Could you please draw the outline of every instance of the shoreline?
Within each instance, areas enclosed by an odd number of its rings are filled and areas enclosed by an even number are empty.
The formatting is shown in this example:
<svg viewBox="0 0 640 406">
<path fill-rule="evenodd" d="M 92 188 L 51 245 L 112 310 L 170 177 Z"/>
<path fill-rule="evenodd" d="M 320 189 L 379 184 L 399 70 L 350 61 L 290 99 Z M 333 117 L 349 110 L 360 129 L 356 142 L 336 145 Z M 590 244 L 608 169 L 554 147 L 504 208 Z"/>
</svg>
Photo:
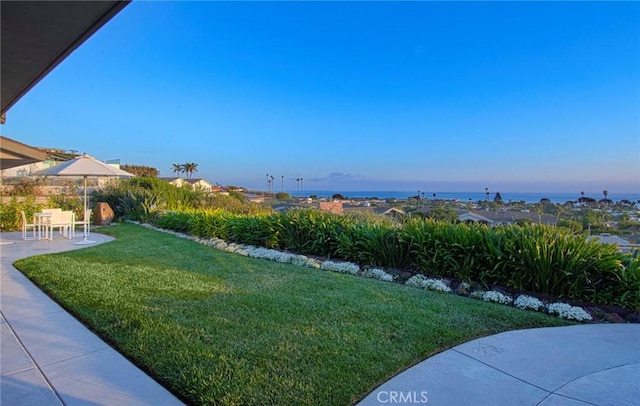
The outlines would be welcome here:
<svg viewBox="0 0 640 406">
<path fill-rule="evenodd" d="M 320 198 L 330 198 L 335 194 L 339 194 L 348 199 L 357 199 L 359 200 L 376 198 L 380 200 L 391 199 L 404 200 L 417 196 L 418 191 L 337 191 L 315 190 L 306 190 L 302 191 L 284 191 L 293 197 L 309 197 L 314 195 Z M 542 199 L 548 199 L 553 203 L 563 204 L 568 201 L 577 202 L 581 196 L 580 193 L 553 193 L 523 192 L 519 193 L 499 192 L 504 203 L 514 202 L 537 203 Z M 441 200 L 448 200 L 474 203 L 487 200 L 486 194 L 481 192 L 435 192 L 435 198 L 433 192 L 426 193 L 421 193 L 421 198 L 426 201 Z M 640 193 L 609 193 L 607 197 L 615 203 L 625 199 L 635 203 L 640 202 Z M 584 197 L 589 197 L 599 200 L 604 198 L 603 194 L 593 194 L 585 193 Z M 488 201 L 493 201 L 496 193 L 489 191 Z"/>
</svg>

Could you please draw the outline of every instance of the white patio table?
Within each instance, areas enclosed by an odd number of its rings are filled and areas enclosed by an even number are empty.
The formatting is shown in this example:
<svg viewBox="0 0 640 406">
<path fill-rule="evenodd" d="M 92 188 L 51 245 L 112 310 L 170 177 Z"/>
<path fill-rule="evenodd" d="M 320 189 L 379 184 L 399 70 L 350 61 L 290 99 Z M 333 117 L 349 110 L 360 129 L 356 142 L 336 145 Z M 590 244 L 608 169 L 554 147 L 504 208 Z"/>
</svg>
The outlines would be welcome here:
<svg viewBox="0 0 640 406">
<path fill-rule="evenodd" d="M 49 234 L 51 234 L 51 240 L 52 238 L 52 231 L 50 226 L 51 222 L 52 212 L 38 212 L 34 214 L 35 222 L 37 226 L 37 237 L 40 241 L 43 237 L 43 229 L 44 231 L 44 239 L 48 239 Z"/>
</svg>

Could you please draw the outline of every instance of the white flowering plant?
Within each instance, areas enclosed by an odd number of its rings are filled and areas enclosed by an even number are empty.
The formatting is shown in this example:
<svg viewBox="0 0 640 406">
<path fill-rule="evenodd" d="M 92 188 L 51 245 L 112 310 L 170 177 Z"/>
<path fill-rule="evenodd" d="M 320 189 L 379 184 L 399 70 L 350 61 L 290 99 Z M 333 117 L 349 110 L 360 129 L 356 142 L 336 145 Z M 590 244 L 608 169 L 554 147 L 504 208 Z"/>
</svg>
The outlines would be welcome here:
<svg viewBox="0 0 640 406">
<path fill-rule="evenodd" d="M 378 279 L 383 281 L 392 282 L 393 280 L 394 279 L 392 275 L 379 268 L 371 268 L 363 270 L 361 275 L 365 277 L 370 278 Z"/>
<path fill-rule="evenodd" d="M 590 314 L 580 307 L 574 306 L 564 303 L 552 303 L 547 306 L 547 310 L 549 314 L 553 314 L 565 319 L 572 320 L 580 321 L 591 320 L 593 319 Z"/>
<path fill-rule="evenodd" d="M 482 296 L 482 300 L 489 302 L 491 302 L 508 305 L 509 304 L 513 301 L 513 299 L 507 295 L 497 291 L 486 291 Z"/>
<path fill-rule="evenodd" d="M 543 302 L 536 298 L 531 296 L 525 295 L 519 295 L 514 302 L 514 306 L 521 309 L 528 310 L 538 311 L 544 307 Z"/>
<path fill-rule="evenodd" d="M 484 295 L 486 292 L 481 290 L 477 290 L 472 292 L 469 294 L 469 297 L 476 299 L 482 300 Z"/>
<path fill-rule="evenodd" d="M 448 293 L 452 292 L 451 288 L 442 280 L 438 279 L 427 278 L 423 275 L 417 274 L 407 280 L 406 285 L 420 288 L 443 292 Z"/>
<path fill-rule="evenodd" d="M 348 262 L 336 262 L 328 260 L 323 262 L 320 269 L 327 270 L 342 273 L 346 273 L 356 275 L 360 272 L 360 267 L 356 264 Z"/>
</svg>

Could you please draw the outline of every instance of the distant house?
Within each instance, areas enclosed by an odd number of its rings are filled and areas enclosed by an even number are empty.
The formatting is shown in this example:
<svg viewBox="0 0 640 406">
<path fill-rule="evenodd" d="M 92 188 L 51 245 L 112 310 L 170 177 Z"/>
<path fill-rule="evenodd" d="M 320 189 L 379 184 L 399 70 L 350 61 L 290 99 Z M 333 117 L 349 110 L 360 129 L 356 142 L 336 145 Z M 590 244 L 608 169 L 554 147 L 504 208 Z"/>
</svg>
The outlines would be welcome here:
<svg viewBox="0 0 640 406">
<path fill-rule="evenodd" d="M 329 211 L 335 213 L 341 214 L 345 212 L 344 211 L 343 203 L 339 201 L 330 201 L 328 202 L 319 202 L 319 209 L 323 211 Z"/>
<path fill-rule="evenodd" d="M 222 188 L 218 188 L 213 185 L 206 180 L 202 178 L 198 178 L 200 179 L 186 179 L 185 181 L 190 184 L 193 189 L 196 190 L 201 190 L 210 193 L 214 191 L 214 187 L 218 192 Z"/>
<path fill-rule="evenodd" d="M 401 219 L 405 217 L 406 213 L 400 209 L 392 207 L 391 208 L 383 207 L 377 207 L 373 209 L 374 213 L 389 217 L 396 219 Z"/>
<path fill-rule="evenodd" d="M 594 240 L 602 244 L 611 244 L 615 245 L 617 249 L 621 252 L 625 253 L 640 249 L 640 245 L 631 242 L 618 236 L 607 233 L 605 233 L 598 235 L 592 235 L 588 237 L 588 240 Z"/>
<path fill-rule="evenodd" d="M 458 213 L 458 218 L 460 222 L 468 222 L 481 223 L 493 226 L 504 224 L 513 224 L 518 220 L 529 220 L 533 222 L 548 225 L 555 225 L 557 221 L 557 217 L 543 213 L 540 217 L 537 213 L 528 212 L 510 211 L 464 211 Z"/>
<path fill-rule="evenodd" d="M 226 189 L 221 187 L 212 185 L 211 183 L 206 180 L 202 178 L 196 179 L 186 179 L 178 177 L 162 177 L 158 178 L 165 181 L 177 187 L 188 187 L 194 190 L 201 190 L 209 193 L 216 192 L 226 193 Z"/>
<path fill-rule="evenodd" d="M 177 187 L 183 187 L 186 185 L 190 185 L 185 179 L 177 177 L 160 177 L 159 179 L 163 180 Z"/>
</svg>

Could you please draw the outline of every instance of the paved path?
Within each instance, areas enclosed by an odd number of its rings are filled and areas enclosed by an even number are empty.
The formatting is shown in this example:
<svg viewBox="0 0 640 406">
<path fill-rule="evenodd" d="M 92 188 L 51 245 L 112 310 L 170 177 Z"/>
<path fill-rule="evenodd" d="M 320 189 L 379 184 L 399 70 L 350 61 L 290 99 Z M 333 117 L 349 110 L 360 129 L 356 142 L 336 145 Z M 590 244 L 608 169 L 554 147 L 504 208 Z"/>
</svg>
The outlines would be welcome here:
<svg viewBox="0 0 640 406">
<path fill-rule="evenodd" d="M 86 247 L 73 244 L 81 239 L 68 240 L 58 235 L 53 241 L 23 241 L 20 233 L 0 233 L 0 404 L 4 406 L 91 405 L 182 405 L 179 400 L 85 327 L 42 292 L 12 265 L 17 259 L 34 255 L 57 252 Z M 111 237 L 93 233 L 89 237 L 98 244 L 110 241 Z"/>
<path fill-rule="evenodd" d="M 591 324 L 562 327 L 532 329 L 507 332 L 471 341 L 431 357 L 398 375 L 377 388 L 362 401 L 358 406 L 385 405 L 415 405 L 420 404 L 450 406 L 527 405 L 554 406 L 609 405 L 613 406 L 640 405 L 640 324 Z"/>
</svg>

